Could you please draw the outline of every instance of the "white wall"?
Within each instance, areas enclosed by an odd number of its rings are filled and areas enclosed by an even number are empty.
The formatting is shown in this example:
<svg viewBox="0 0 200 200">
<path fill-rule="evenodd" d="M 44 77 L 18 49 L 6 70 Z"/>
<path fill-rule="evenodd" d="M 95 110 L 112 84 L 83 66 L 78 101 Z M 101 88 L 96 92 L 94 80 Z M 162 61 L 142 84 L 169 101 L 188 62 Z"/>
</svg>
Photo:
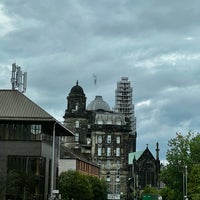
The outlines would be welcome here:
<svg viewBox="0 0 200 200">
<path fill-rule="evenodd" d="M 60 173 L 70 170 L 76 170 L 76 159 L 59 159 L 59 176 L 60 174 Z"/>
</svg>

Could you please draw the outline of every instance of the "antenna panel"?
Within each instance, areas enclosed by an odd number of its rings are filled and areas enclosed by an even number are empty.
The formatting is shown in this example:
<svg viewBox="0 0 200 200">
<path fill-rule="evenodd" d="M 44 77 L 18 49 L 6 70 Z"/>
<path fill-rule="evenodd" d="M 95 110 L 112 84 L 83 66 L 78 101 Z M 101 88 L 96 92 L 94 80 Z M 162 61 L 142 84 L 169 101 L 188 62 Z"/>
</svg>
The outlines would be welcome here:
<svg viewBox="0 0 200 200">
<path fill-rule="evenodd" d="M 27 72 L 24 72 L 23 77 L 23 92 L 27 91 L 26 90 L 27 84 Z"/>
<path fill-rule="evenodd" d="M 16 80 L 16 84 L 18 88 L 22 83 L 22 74 L 21 67 L 17 67 Z"/>
<path fill-rule="evenodd" d="M 13 63 L 12 66 L 12 72 L 16 72 L 16 63 Z"/>
<path fill-rule="evenodd" d="M 12 74 L 11 78 L 12 90 L 18 89 L 19 91 L 23 93 L 24 92 L 26 91 L 27 83 L 27 72 L 22 73 L 21 69 L 20 65 L 19 67 L 16 63 L 13 63 L 12 66 Z"/>
</svg>

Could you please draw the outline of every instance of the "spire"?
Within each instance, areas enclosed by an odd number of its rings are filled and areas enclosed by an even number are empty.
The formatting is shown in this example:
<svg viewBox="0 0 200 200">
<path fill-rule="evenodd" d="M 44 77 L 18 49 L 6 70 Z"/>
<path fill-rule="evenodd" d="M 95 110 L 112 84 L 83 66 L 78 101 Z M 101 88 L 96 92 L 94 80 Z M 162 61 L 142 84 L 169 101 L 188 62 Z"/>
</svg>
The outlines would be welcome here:
<svg viewBox="0 0 200 200">
<path fill-rule="evenodd" d="M 76 85 L 78 85 L 78 79 L 76 82 Z"/>
<path fill-rule="evenodd" d="M 160 151 L 159 147 L 159 143 L 157 141 L 156 146 L 156 160 L 159 160 L 159 151 Z"/>
</svg>

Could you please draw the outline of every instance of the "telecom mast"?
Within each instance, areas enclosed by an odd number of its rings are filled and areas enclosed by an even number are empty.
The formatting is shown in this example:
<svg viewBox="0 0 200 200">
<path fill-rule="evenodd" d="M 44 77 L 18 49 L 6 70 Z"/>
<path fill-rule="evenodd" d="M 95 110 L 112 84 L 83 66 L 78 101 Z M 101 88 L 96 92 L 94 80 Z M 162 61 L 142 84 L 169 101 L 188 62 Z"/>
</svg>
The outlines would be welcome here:
<svg viewBox="0 0 200 200">
<path fill-rule="evenodd" d="M 26 91 L 27 83 L 27 72 L 24 72 L 24 74 L 21 70 L 21 67 L 17 65 L 15 64 L 17 63 L 13 63 L 12 66 L 12 74 L 11 78 L 12 90 L 18 89 L 21 93 L 24 93 Z"/>
</svg>

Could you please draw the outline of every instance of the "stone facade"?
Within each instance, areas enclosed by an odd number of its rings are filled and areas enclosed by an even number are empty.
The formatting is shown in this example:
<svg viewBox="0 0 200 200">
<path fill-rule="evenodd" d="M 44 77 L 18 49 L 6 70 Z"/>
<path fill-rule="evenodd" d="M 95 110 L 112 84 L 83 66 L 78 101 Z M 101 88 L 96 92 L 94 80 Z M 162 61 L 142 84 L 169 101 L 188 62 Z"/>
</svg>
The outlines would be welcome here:
<svg viewBox="0 0 200 200">
<path fill-rule="evenodd" d="M 125 194 L 127 190 L 127 186 L 128 166 L 128 145 L 130 128 L 130 124 L 125 118 L 122 114 L 111 111 L 109 105 L 105 102 L 101 96 L 96 96 L 94 100 L 86 107 L 86 98 L 83 89 L 77 83 L 71 90 L 67 98 L 67 108 L 65 112 L 64 119 L 64 123 L 66 127 L 75 133 L 75 137 L 67 138 L 63 138 L 63 141 L 66 141 L 66 146 L 81 154 L 91 162 L 96 163 L 100 168 L 100 178 L 107 180 L 110 187 L 109 189 L 109 193 L 114 194 Z"/>
</svg>

